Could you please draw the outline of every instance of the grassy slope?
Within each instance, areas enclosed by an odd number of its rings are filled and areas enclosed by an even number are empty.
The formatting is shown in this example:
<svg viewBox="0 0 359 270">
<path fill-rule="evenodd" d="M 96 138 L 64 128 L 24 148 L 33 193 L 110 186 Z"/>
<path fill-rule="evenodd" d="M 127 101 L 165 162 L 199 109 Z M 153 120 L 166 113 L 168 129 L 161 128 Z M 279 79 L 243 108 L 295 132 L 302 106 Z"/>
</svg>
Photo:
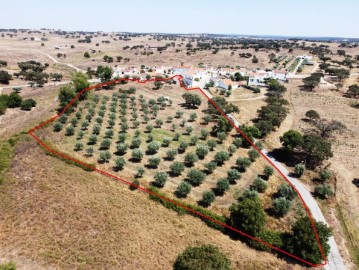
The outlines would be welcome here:
<svg viewBox="0 0 359 270">
<path fill-rule="evenodd" d="M 0 250 L 11 250 L 12 256 L 7 255 L 21 266 L 21 262 L 26 261 L 26 267 L 31 268 L 30 263 L 63 269 L 170 269 L 177 255 L 189 245 L 197 245 L 207 243 L 215 244 L 231 257 L 235 269 L 300 269 L 300 266 L 292 266 L 270 254 L 254 251 L 238 241 L 234 241 L 215 230 L 209 228 L 199 220 L 189 216 L 180 216 L 158 204 L 150 201 L 146 195 L 138 191 L 131 192 L 126 186 L 92 172 L 86 172 L 44 154 L 33 141 L 21 140 L 16 149 L 15 156 L 0 188 L 0 246 Z"/>
</svg>

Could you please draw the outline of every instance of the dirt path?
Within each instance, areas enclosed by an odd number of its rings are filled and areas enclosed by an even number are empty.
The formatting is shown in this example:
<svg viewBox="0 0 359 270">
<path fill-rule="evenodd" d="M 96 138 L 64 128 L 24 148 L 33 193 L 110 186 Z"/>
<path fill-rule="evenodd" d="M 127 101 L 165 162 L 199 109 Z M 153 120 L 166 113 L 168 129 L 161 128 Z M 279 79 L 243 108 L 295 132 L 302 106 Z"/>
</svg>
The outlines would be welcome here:
<svg viewBox="0 0 359 270">
<path fill-rule="evenodd" d="M 62 63 L 60 62 L 56 59 L 50 55 L 43 52 L 39 50 L 35 50 L 38 52 L 46 56 L 51 59 L 54 63 L 62 65 L 65 65 L 76 70 L 76 71 L 80 71 L 84 73 L 87 72 L 71 64 L 67 63 Z"/>
</svg>

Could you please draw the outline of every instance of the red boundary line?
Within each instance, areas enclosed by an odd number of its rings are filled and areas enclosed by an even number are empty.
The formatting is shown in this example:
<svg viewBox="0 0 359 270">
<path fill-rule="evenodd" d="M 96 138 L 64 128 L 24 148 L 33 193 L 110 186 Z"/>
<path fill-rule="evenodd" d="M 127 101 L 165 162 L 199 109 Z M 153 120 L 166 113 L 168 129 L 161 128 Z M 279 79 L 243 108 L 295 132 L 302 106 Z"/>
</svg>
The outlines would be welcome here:
<svg viewBox="0 0 359 270">
<path fill-rule="evenodd" d="M 130 186 L 132 186 L 144 192 L 174 204 L 190 212 L 213 222 L 217 224 L 258 242 L 268 247 L 295 259 L 312 267 L 317 267 L 326 265 L 327 261 L 315 226 L 313 218 L 308 207 L 304 201 L 301 195 L 296 188 L 287 178 L 266 155 L 264 155 L 256 145 L 250 140 L 248 138 L 218 106 L 200 87 L 188 88 L 183 84 L 183 76 L 179 75 L 176 75 L 169 78 L 159 78 L 144 80 L 127 78 L 123 78 L 95 85 L 85 89 L 78 93 L 74 99 L 57 115 L 36 126 L 27 132 L 41 145 L 41 146 L 50 152 L 55 154 L 65 159 L 70 160 L 108 177 L 118 180 Z M 269 162 L 284 179 L 296 192 L 299 196 L 308 215 L 317 240 L 324 263 L 320 264 L 314 264 L 276 247 L 260 239 L 247 234 L 224 223 L 216 220 L 182 204 L 176 201 L 151 191 L 145 188 L 136 185 L 124 179 L 101 170 L 95 167 L 74 158 L 66 155 L 55 150 L 46 144 L 34 134 L 35 131 L 50 123 L 62 115 L 84 92 L 101 87 L 114 84 L 123 81 L 131 81 L 143 84 L 148 82 L 173 80 L 176 79 L 179 81 L 180 87 L 187 91 L 195 90 L 199 90 L 212 104 L 229 122 L 236 130 L 240 134 L 244 137 L 251 146 L 268 162 Z"/>
</svg>

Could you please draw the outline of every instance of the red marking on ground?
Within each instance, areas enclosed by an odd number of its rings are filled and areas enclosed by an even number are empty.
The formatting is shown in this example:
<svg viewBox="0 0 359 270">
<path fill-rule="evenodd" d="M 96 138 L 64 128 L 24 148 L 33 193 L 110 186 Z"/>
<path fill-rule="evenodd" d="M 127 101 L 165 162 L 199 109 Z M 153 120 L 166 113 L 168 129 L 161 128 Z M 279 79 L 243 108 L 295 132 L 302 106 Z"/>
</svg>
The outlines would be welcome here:
<svg viewBox="0 0 359 270">
<path fill-rule="evenodd" d="M 132 186 L 146 193 L 153 195 L 166 201 L 174 204 L 188 211 L 213 222 L 228 229 L 258 242 L 270 248 L 306 264 L 312 267 L 317 267 L 327 265 L 327 260 L 316 229 L 313 218 L 308 207 L 304 201 L 301 195 L 293 184 L 288 179 L 267 156 L 263 154 L 257 146 L 250 140 L 248 138 L 218 106 L 213 100 L 209 98 L 205 92 L 200 87 L 188 88 L 183 84 L 183 76 L 179 75 L 174 76 L 169 78 L 159 78 L 144 80 L 127 78 L 123 78 L 95 85 L 85 89 L 78 93 L 74 99 L 57 115 L 51 118 L 28 131 L 28 134 L 32 136 L 41 146 L 50 152 L 62 157 L 63 158 L 77 163 L 90 169 L 108 177 L 118 180 L 130 186 Z M 253 148 L 268 162 L 272 165 L 275 169 L 296 192 L 300 198 L 310 220 L 324 263 L 320 264 L 314 264 L 296 256 L 288 252 L 274 246 L 260 239 L 247 234 L 237 229 L 203 214 L 192 209 L 178 202 L 149 190 L 140 186 L 135 185 L 127 180 L 104 171 L 90 165 L 72 157 L 59 152 L 46 145 L 43 141 L 34 134 L 35 131 L 50 123 L 62 115 L 84 92 L 105 86 L 115 84 L 122 81 L 130 81 L 142 84 L 157 81 L 165 81 L 172 80 L 177 79 L 181 87 L 188 91 L 195 90 L 199 90 L 227 120 L 235 128 L 238 133 L 242 135 Z"/>
</svg>

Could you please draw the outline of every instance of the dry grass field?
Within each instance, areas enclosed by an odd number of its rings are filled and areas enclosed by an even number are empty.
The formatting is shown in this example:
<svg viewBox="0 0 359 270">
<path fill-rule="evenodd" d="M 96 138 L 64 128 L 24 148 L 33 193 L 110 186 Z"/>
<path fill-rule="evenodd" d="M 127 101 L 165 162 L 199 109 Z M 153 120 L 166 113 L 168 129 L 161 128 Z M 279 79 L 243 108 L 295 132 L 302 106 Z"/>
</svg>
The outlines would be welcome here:
<svg viewBox="0 0 359 270">
<path fill-rule="evenodd" d="M 257 252 L 238 241 L 232 240 L 228 237 L 210 228 L 196 218 L 185 215 L 181 216 L 148 199 L 147 195 L 139 191 L 130 191 L 127 186 L 95 173 L 90 173 L 62 162 L 55 158 L 48 156 L 29 138 L 24 138 L 16 148 L 15 156 L 0 188 L 1 210 L 0 229 L 0 255 L 3 259 L 16 261 L 19 269 L 170 269 L 178 254 L 189 245 L 214 244 L 231 258 L 233 269 L 301 269 L 299 265 L 293 265 L 265 252 Z"/>
</svg>

